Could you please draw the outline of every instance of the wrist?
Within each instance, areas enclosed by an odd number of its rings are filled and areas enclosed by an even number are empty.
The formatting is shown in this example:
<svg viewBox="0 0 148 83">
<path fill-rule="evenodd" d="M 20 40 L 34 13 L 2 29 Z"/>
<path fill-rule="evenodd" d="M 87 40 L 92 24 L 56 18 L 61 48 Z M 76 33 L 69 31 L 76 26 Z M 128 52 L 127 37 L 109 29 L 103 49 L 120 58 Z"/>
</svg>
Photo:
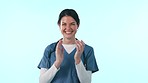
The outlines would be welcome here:
<svg viewBox="0 0 148 83">
<path fill-rule="evenodd" d="M 75 61 L 76 65 L 80 63 L 81 59 L 80 58 L 76 58 Z"/>
<path fill-rule="evenodd" d="M 60 67 L 61 63 L 60 61 L 55 61 L 54 64 L 57 69 Z"/>
</svg>

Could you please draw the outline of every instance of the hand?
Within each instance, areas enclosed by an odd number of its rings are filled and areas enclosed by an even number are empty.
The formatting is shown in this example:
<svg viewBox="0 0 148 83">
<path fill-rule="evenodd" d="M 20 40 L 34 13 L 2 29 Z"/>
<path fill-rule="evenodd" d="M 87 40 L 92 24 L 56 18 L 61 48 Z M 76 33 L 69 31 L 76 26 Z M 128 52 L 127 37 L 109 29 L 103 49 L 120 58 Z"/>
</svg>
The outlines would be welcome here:
<svg viewBox="0 0 148 83">
<path fill-rule="evenodd" d="M 84 50 L 85 43 L 81 40 L 82 41 L 77 40 L 75 41 L 76 45 L 76 48 L 77 50 L 74 57 L 76 64 L 79 64 L 81 60 L 81 56 Z"/>
<path fill-rule="evenodd" d="M 57 42 L 56 51 L 56 60 L 54 64 L 55 64 L 56 68 L 59 68 L 63 60 L 64 54 L 63 56 L 64 50 L 64 48 L 62 46 L 62 40 L 59 40 L 58 44 Z"/>
</svg>

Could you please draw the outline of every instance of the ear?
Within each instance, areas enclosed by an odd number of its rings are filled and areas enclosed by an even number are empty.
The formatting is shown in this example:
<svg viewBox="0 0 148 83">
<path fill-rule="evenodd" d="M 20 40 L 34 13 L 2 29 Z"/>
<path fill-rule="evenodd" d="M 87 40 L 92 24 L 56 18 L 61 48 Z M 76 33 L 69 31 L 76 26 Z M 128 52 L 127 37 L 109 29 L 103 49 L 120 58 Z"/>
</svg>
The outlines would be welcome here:
<svg viewBox="0 0 148 83">
<path fill-rule="evenodd" d="M 79 28 L 79 24 L 77 24 L 77 30 Z"/>
<path fill-rule="evenodd" d="M 59 29 L 61 30 L 60 24 L 58 22 Z"/>
<path fill-rule="evenodd" d="M 60 26 L 59 22 L 57 25 Z"/>
<path fill-rule="evenodd" d="M 77 31 L 79 29 L 79 25 L 77 25 Z"/>
</svg>

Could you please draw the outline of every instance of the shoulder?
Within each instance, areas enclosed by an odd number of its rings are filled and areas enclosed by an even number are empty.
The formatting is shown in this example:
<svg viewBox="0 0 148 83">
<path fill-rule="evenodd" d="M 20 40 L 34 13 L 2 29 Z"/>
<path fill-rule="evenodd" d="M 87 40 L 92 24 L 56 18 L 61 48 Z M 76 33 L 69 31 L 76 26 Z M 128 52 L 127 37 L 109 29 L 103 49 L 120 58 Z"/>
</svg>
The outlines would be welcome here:
<svg viewBox="0 0 148 83">
<path fill-rule="evenodd" d="M 87 52 L 93 51 L 93 47 L 87 44 L 85 44 L 84 51 Z"/>
<path fill-rule="evenodd" d="M 50 44 L 44 49 L 47 50 L 55 50 L 55 49 L 57 42 L 54 42 Z"/>
<path fill-rule="evenodd" d="M 93 48 L 93 47 L 87 44 L 85 44 L 85 49 L 90 50 L 94 49 Z"/>
</svg>

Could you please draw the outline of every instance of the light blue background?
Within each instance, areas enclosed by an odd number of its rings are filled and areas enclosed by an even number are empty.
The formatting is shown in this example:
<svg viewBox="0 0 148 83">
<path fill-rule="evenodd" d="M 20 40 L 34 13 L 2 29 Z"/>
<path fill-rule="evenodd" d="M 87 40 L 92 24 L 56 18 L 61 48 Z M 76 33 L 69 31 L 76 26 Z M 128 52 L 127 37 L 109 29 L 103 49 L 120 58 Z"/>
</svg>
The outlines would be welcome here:
<svg viewBox="0 0 148 83">
<path fill-rule="evenodd" d="M 69 0 L 1 0 L 0 3 L 0 67 L 0 83 L 38 83 L 39 73 L 40 72 L 37 66 L 43 55 L 43 51 L 47 45 L 58 40 L 62 36 L 57 25 L 58 16 L 61 11 L 66 8 L 71 8 L 75 9 L 78 13 L 81 21 L 79 29 L 77 35 L 76 35 L 78 39 L 82 39 L 86 43 L 94 47 L 95 54 L 100 71 L 92 75 L 92 83 L 148 83 L 148 37 L 148 0 L 73 0 L 75 1 Z"/>
</svg>

